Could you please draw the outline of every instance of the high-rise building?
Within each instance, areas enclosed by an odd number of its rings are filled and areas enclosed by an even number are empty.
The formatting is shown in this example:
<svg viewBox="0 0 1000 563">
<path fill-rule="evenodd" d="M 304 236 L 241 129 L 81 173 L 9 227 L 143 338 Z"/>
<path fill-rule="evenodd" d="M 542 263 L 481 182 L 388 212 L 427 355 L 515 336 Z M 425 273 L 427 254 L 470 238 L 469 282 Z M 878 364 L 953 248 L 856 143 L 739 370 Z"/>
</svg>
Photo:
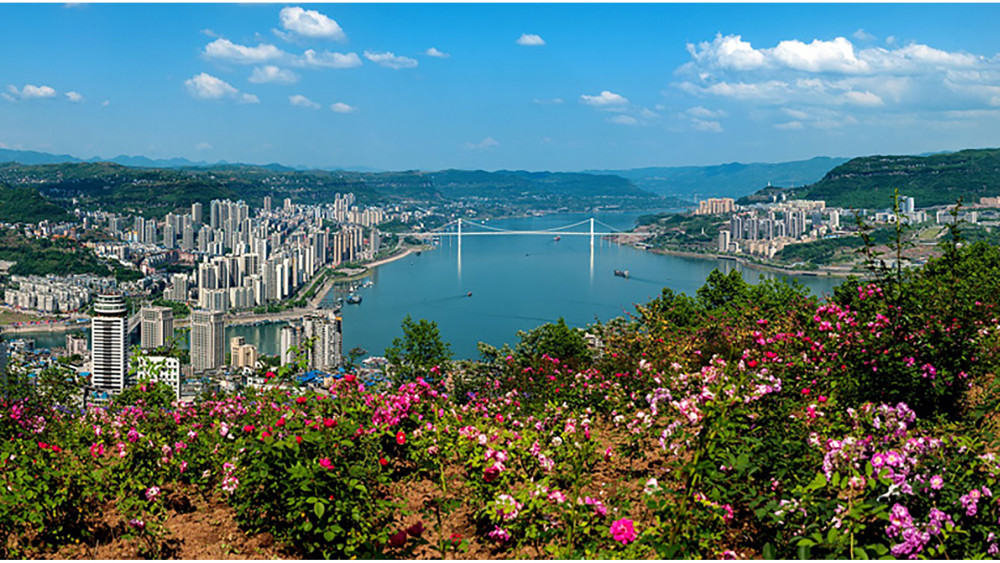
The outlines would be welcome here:
<svg viewBox="0 0 1000 563">
<path fill-rule="evenodd" d="M 280 347 L 281 365 L 286 365 L 296 362 L 296 357 L 293 348 L 297 350 L 302 341 L 303 330 L 301 326 L 291 325 L 284 325 L 280 331 Z"/>
<path fill-rule="evenodd" d="M 160 347 L 166 345 L 173 336 L 173 314 L 172 309 L 165 307 L 143 307 L 140 312 L 141 316 L 141 348 L 146 349 L 150 349 Z"/>
<path fill-rule="evenodd" d="M 198 373 L 213 369 L 224 365 L 224 313 L 217 311 L 196 310 L 191 313 L 191 337 L 190 354 L 193 371 Z"/>
<path fill-rule="evenodd" d="M 256 346 L 250 344 L 246 344 L 244 337 L 234 337 L 230 339 L 230 365 L 234 368 L 239 369 L 246 368 L 255 369 L 258 358 L 258 352 Z"/>
<path fill-rule="evenodd" d="M 127 321 L 127 310 L 124 298 L 121 294 L 101 294 L 95 299 L 94 314 L 91 322 L 92 358 L 92 383 L 95 388 L 114 394 L 121 392 L 127 385 Z"/>
<path fill-rule="evenodd" d="M 339 310 L 332 310 L 321 313 L 317 312 L 308 315 L 303 319 L 304 335 L 306 339 L 313 338 L 310 364 L 313 369 L 324 370 L 334 370 L 342 364 L 342 319 L 339 315 Z"/>
<path fill-rule="evenodd" d="M 194 224 L 202 224 L 204 217 L 203 204 L 198 202 L 192 203 L 192 220 Z"/>
<path fill-rule="evenodd" d="M 270 196 L 265 196 L 263 200 L 263 210 L 266 212 L 270 213 L 272 209 L 272 197 Z"/>
<path fill-rule="evenodd" d="M 176 401 L 180 399 L 181 380 L 180 371 L 180 361 L 176 358 L 160 356 L 140 356 L 134 359 L 137 379 L 160 382 L 168 384 L 174 391 Z"/>
<path fill-rule="evenodd" d="M 88 353 L 88 342 L 86 336 L 82 334 L 67 334 L 66 341 L 67 355 L 72 356 L 76 355 L 83 356 Z"/>
</svg>

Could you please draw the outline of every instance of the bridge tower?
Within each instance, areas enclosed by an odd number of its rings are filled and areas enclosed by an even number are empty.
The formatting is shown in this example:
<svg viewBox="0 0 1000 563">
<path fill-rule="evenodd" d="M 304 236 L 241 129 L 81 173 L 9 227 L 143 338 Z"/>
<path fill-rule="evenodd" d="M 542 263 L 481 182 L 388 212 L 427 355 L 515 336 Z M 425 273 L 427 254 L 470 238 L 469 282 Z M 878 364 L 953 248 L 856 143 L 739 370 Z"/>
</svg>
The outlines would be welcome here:
<svg viewBox="0 0 1000 563">
<path fill-rule="evenodd" d="M 458 250 L 459 254 L 461 253 L 462 233 L 462 220 L 460 217 L 457 222 L 457 230 Z"/>
<path fill-rule="evenodd" d="M 593 253 L 594 243 L 594 224 L 595 220 L 592 216 L 589 221 L 590 225 L 590 243 L 591 253 Z"/>
</svg>

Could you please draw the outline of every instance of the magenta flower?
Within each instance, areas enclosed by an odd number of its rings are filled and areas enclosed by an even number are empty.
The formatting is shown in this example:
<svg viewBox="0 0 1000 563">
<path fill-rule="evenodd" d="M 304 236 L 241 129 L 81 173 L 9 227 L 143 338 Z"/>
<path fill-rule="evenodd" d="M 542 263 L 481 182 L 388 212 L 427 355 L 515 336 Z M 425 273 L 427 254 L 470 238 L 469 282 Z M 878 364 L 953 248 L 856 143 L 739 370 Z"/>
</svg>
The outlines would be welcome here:
<svg viewBox="0 0 1000 563">
<path fill-rule="evenodd" d="M 319 461 L 320 466 L 324 469 L 329 470 L 331 470 L 333 467 L 332 461 L 328 458 L 321 458 Z"/>
<path fill-rule="evenodd" d="M 940 490 L 943 486 L 944 481 L 942 476 L 938 475 L 935 475 L 930 478 L 929 482 L 932 489 L 936 490 Z"/>
<path fill-rule="evenodd" d="M 161 491 L 159 487 L 153 486 L 146 490 L 145 495 L 148 501 L 155 501 L 157 497 Z"/>
<path fill-rule="evenodd" d="M 632 520 L 623 518 L 615 521 L 611 524 L 609 532 L 614 540 L 626 545 L 634 541 L 637 537 Z"/>
</svg>

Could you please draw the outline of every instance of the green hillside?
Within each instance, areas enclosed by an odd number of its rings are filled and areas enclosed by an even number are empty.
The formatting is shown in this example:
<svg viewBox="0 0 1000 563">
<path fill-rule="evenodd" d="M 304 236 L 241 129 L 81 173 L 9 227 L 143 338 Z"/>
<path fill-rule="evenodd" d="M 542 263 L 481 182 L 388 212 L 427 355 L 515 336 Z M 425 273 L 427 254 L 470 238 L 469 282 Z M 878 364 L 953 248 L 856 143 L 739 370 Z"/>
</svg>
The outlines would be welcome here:
<svg viewBox="0 0 1000 563">
<path fill-rule="evenodd" d="M 523 206 L 544 209 L 626 205 L 646 205 L 654 199 L 660 207 L 665 205 L 657 195 L 639 189 L 627 179 L 611 175 L 513 171 L 496 172 L 449 170 L 438 172 L 408 171 L 371 173 L 367 172 L 313 170 L 297 171 L 277 166 L 221 165 L 180 168 L 135 168 L 107 162 L 38 165 L 0 164 L 0 181 L 10 185 L 28 187 L 53 200 L 121 212 L 161 217 L 172 210 L 186 208 L 196 201 L 207 205 L 213 199 L 241 199 L 253 206 L 260 206 L 267 195 L 280 199 L 291 198 L 294 202 L 331 203 L 338 193 L 354 193 L 360 205 L 412 202 L 428 203 L 467 202 L 482 206 L 489 204 Z"/>
<path fill-rule="evenodd" d="M 28 187 L 12 187 L 0 182 L 0 222 L 11 223 L 36 223 L 46 219 L 55 222 L 71 220 L 71 216 L 62 208 L 46 200 L 36 189 Z"/>
<path fill-rule="evenodd" d="M 827 205 L 856 208 L 885 208 L 897 188 L 901 194 L 915 198 L 918 207 L 953 204 L 960 197 L 967 203 L 978 202 L 979 197 L 1000 195 L 1000 149 L 977 149 L 922 157 L 914 156 L 872 156 L 853 159 L 833 169 L 819 182 L 793 191 L 796 198 L 825 200 Z"/>
</svg>

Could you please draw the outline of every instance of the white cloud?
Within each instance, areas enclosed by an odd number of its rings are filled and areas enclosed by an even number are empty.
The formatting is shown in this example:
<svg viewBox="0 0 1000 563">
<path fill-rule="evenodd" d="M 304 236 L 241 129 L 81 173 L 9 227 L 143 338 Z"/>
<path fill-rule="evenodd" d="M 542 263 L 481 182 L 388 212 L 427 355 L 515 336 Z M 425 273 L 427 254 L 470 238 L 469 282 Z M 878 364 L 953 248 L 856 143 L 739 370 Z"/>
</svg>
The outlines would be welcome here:
<svg viewBox="0 0 1000 563">
<path fill-rule="evenodd" d="M 580 102 L 591 106 L 603 108 L 614 108 L 623 106 L 629 103 L 627 98 L 615 93 L 608 91 L 603 91 L 597 96 L 583 95 L 580 96 Z"/>
<path fill-rule="evenodd" d="M 711 110 L 701 106 L 696 106 L 686 110 L 686 114 L 692 117 L 706 119 L 715 119 L 728 116 L 724 110 Z"/>
<path fill-rule="evenodd" d="M 710 78 L 720 71 L 742 72 L 765 69 L 773 71 L 786 70 L 814 73 L 835 73 L 852 75 L 873 75 L 885 73 L 927 73 L 946 68 L 970 68 L 979 64 L 979 58 L 966 53 L 945 51 L 915 43 L 900 48 L 888 49 L 880 47 L 856 49 L 851 41 L 843 37 L 837 37 L 830 41 L 815 39 L 808 43 L 796 39 L 781 41 L 775 47 L 757 49 L 737 35 L 719 35 L 711 42 L 701 42 L 696 46 L 688 43 L 687 48 L 693 60 L 681 68 L 704 79 Z"/>
<path fill-rule="evenodd" d="M 74 102 L 82 102 L 84 98 L 82 95 L 75 91 L 65 92 L 65 95 L 69 101 Z"/>
<path fill-rule="evenodd" d="M 199 99 L 218 99 L 235 97 L 238 93 L 237 89 L 219 78 L 203 73 L 201 73 L 185 81 L 185 85 L 190 95 Z"/>
<path fill-rule="evenodd" d="M 639 121 L 635 118 L 627 115 L 616 115 L 608 119 L 609 122 L 618 124 L 627 125 L 637 125 Z"/>
<path fill-rule="evenodd" d="M 336 102 L 330 106 L 332 111 L 345 114 L 348 113 L 353 113 L 358 109 L 354 106 L 352 106 L 342 102 Z"/>
<path fill-rule="evenodd" d="M 198 143 L 195 147 L 195 149 L 200 151 L 204 150 L 208 150 L 212 148 L 212 145 L 207 142 L 203 141 Z"/>
<path fill-rule="evenodd" d="M 221 60 L 227 62 L 239 64 L 258 64 L 281 59 L 287 56 L 285 52 L 273 45 L 262 43 L 255 47 L 240 45 L 223 38 L 219 38 L 205 46 L 203 53 L 207 58 Z"/>
<path fill-rule="evenodd" d="M 28 84 L 19 90 L 15 85 L 9 85 L 8 90 L 9 94 L 2 96 L 9 101 L 52 98 L 57 94 L 56 90 L 48 86 L 37 86 Z"/>
<path fill-rule="evenodd" d="M 537 98 L 533 99 L 533 103 L 540 105 L 558 105 L 564 103 L 564 99 L 558 98 L 546 99 L 541 99 Z"/>
<path fill-rule="evenodd" d="M 441 51 L 434 47 L 429 47 L 425 53 L 428 56 L 439 58 L 449 58 L 450 54 Z"/>
<path fill-rule="evenodd" d="M 296 94 L 289 96 L 289 100 L 290 104 L 294 106 L 307 108 L 312 109 L 319 109 L 321 105 L 300 94 Z"/>
<path fill-rule="evenodd" d="M 847 103 L 862 106 L 881 106 L 885 104 L 881 97 L 869 91 L 862 92 L 851 91 L 844 93 L 844 97 Z"/>
<path fill-rule="evenodd" d="M 690 120 L 692 128 L 699 131 L 721 133 L 723 129 L 720 123 L 716 121 L 703 120 L 701 119 L 693 118 Z"/>
<path fill-rule="evenodd" d="M 208 28 L 201 30 L 201 33 L 206 36 L 214 39 L 219 37 L 219 35 L 212 30 Z"/>
<path fill-rule="evenodd" d="M 380 53 L 372 52 L 366 50 L 364 53 L 365 58 L 382 66 L 388 67 L 393 69 L 412 68 L 417 66 L 419 62 L 414 59 L 403 56 L 398 56 L 391 52 Z"/>
<path fill-rule="evenodd" d="M 804 128 L 803 122 L 797 121 L 791 121 L 789 122 L 779 123 L 774 125 L 775 128 L 782 130 L 799 130 Z"/>
<path fill-rule="evenodd" d="M 360 66 L 363 64 L 359 56 L 353 52 L 347 54 L 343 54 L 338 52 L 324 51 L 318 54 L 314 50 L 310 49 L 305 51 L 302 57 L 296 59 L 295 63 L 299 66 L 330 68 L 352 68 Z"/>
<path fill-rule="evenodd" d="M 247 81 L 253 83 L 266 83 L 289 84 L 295 83 L 299 80 L 299 76 L 287 69 L 282 69 L 273 65 L 268 65 L 261 67 L 255 67 Z"/>
<path fill-rule="evenodd" d="M 490 136 L 485 138 L 481 141 L 477 143 L 466 143 L 464 147 L 471 150 L 487 150 L 495 147 L 501 144 Z"/>
<path fill-rule="evenodd" d="M 105 100 L 101 103 L 102 107 L 106 107 L 110 105 L 111 104 L 110 100 Z"/>
<path fill-rule="evenodd" d="M 306 38 L 330 39 L 338 41 L 344 41 L 346 36 L 342 29 L 336 21 L 317 11 L 304 9 L 300 7 L 284 7 L 280 13 L 281 26 L 286 30 Z"/>
<path fill-rule="evenodd" d="M 863 29 L 860 28 L 852 34 L 852 38 L 862 41 L 873 41 L 877 38 L 875 36 L 867 32 Z"/>
<path fill-rule="evenodd" d="M 541 46 L 545 45 L 545 41 L 537 34 L 522 34 L 516 41 L 517 45 L 528 46 Z"/>
<path fill-rule="evenodd" d="M 250 103 L 254 104 L 259 103 L 259 98 L 252 94 L 242 93 L 233 86 L 222 80 L 206 73 L 201 73 L 184 82 L 186 89 L 191 96 L 198 99 L 212 100 L 223 99 L 233 99 L 240 103 Z"/>
</svg>

